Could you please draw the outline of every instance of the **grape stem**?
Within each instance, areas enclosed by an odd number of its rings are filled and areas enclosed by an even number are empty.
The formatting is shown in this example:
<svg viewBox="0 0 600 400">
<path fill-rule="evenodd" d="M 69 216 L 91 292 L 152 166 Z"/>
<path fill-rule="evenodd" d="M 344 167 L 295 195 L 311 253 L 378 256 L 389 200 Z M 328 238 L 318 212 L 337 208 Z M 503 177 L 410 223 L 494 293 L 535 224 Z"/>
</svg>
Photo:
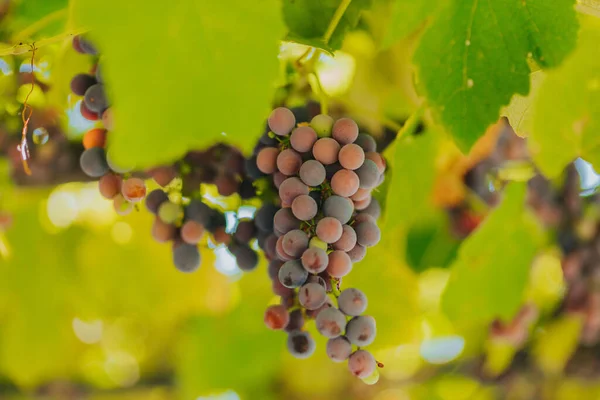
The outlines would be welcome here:
<svg viewBox="0 0 600 400">
<path fill-rule="evenodd" d="M 326 45 L 328 44 L 343 15 L 350 4 L 352 0 L 342 0 L 339 5 L 334 14 L 331 20 L 323 37 L 323 40 Z"/>
<path fill-rule="evenodd" d="M 396 139 L 399 139 L 405 136 L 413 133 L 419 122 L 426 108 L 426 103 L 422 102 L 406 121 L 399 131 L 397 132 Z"/>
</svg>

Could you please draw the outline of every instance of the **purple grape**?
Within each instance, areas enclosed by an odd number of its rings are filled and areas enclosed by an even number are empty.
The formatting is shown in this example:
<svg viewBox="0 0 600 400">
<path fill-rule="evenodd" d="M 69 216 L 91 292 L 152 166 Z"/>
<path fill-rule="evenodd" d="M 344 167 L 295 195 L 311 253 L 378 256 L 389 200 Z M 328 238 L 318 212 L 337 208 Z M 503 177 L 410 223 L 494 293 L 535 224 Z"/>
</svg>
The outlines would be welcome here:
<svg viewBox="0 0 600 400">
<path fill-rule="evenodd" d="M 348 367 L 351 373 L 355 376 L 361 379 L 367 378 L 374 372 L 377 365 L 375 359 L 371 353 L 367 351 L 363 350 L 358 350 L 349 356 L 348 363 Z"/>
<path fill-rule="evenodd" d="M 160 205 L 169 200 L 168 195 L 161 189 L 155 189 L 146 196 L 145 201 L 146 208 L 153 214 L 155 215 L 158 213 L 158 209 Z"/>
<path fill-rule="evenodd" d="M 275 232 L 279 236 L 284 235 L 292 230 L 299 228 L 301 223 L 297 218 L 295 218 L 291 209 L 292 208 L 283 208 L 275 213 L 273 220 L 273 228 Z"/>
<path fill-rule="evenodd" d="M 316 320 L 316 327 L 319 332 L 324 336 L 328 338 L 334 338 L 340 336 L 344 331 L 346 324 L 346 318 L 344 314 L 335 307 L 332 307 L 327 309 L 323 310 L 317 315 Z"/>
<path fill-rule="evenodd" d="M 99 178 L 109 172 L 109 167 L 106 159 L 106 155 L 104 149 L 100 147 L 93 147 L 88 149 L 87 149 L 81 154 L 80 159 L 80 165 L 83 172 L 87 175 L 94 178 Z"/>
<path fill-rule="evenodd" d="M 369 346 L 374 341 L 376 334 L 376 323 L 374 318 L 370 316 L 358 316 L 351 319 L 346 326 L 346 335 L 352 344 L 361 347 Z"/>
<path fill-rule="evenodd" d="M 349 357 L 352 352 L 352 346 L 349 340 L 344 336 L 340 336 L 328 340 L 326 347 L 326 352 L 329 359 L 337 363 L 343 362 Z"/>
<path fill-rule="evenodd" d="M 297 330 L 289 333 L 287 341 L 287 346 L 290 354 L 296 358 L 301 359 L 305 359 L 310 357 L 314 352 L 316 348 L 316 343 L 312 338 L 309 333 Z"/>
<path fill-rule="evenodd" d="M 362 222 L 356 225 L 355 229 L 357 237 L 357 242 L 361 245 L 367 247 L 371 247 L 375 245 L 380 241 L 381 237 L 381 233 L 379 228 L 376 223 L 370 222 Z"/>
<path fill-rule="evenodd" d="M 305 308 L 309 310 L 314 310 L 319 308 L 326 302 L 327 296 L 325 289 L 321 285 L 317 283 L 307 283 L 301 287 L 298 294 L 298 298 L 301 305 Z"/>
<path fill-rule="evenodd" d="M 374 139 L 371 135 L 360 133 L 357 138 L 355 142 L 358 145 L 365 151 L 363 152 L 376 152 L 377 146 L 377 145 Z"/>
<path fill-rule="evenodd" d="M 368 303 L 366 295 L 361 291 L 357 289 L 353 288 L 349 288 L 342 291 L 338 298 L 338 304 L 341 311 L 345 314 L 351 316 L 358 316 L 362 314 L 366 309 Z"/>
<path fill-rule="evenodd" d="M 98 83 L 91 86 L 86 90 L 84 97 L 84 102 L 86 107 L 91 111 L 96 113 L 100 113 L 104 111 L 108 106 L 108 101 L 105 94 L 103 85 Z"/>
<path fill-rule="evenodd" d="M 315 160 L 309 160 L 304 162 L 300 168 L 299 173 L 300 178 L 305 184 L 309 186 L 314 187 L 321 185 L 324 181 L 326 177 L 326 170 L 324 166 L 319 161 Z"/>
<path fill-rule="evenodd" d="M 197 246 L 183 243 L 178 243 L 173 246 L 173 262 L 176 268 L 180 271 L 186 273 L 190 273 L 196 271 L 200 266 L 201 257 Z"/>
<path fill-rule="evenodd" d="M 303 314 L 301 310 L 300 309 L 296 309 L 290 313 L 290 317 L 288 325 L 285 328 L 286 331 L 289 332 L 302 329 L 305 323 Z"/>
<path fill-rule="evenodd" d="M 306 281 L 308 277 L 308 273 L 302 266 L 299 260 L 292 260 L 284 263 L 280 269 L 278 275 L 279 280 L 285 287 L 290 288 L 297 288 L 303 285 Z"/>
<path fill-rule="evenodd" d="M 295 258 L 300 258 L 304 252 L 308 247 L 309 237 L 306 233 L 299 229 L 295 229 L 285 234 L 283 237 L 282 245 L 285 252 L 291 256 Z"/>
<path fill-rule="evenodd" d="M 362 165 L 357 169 L 355 171 L 358 176 L 359 180 L 359 188 L 364 189 L 372 189 L 379 185 L 380 174 L 376 164 L 372 160 L 366 159 Z"/>
<path fill-rule="evenodd" d="M 93 85 L 97 83 L 96 79 L 92 76 L 87 74 L 78 74 L 72 79 L 70 84 L 71 90 L 75 95 L 80 96 L 84 96 L 86 91 Z"/>
<path fill-rule="evenodd" d="M 284 263 L 279 260 L 274 259 L 269 262 L 267 271 L 269 276 L 272 280 L 274 279 L 278 279 L 279 270 L 280 270 L 283 264 Z"/>
<path fill-rule="evenodd" d="M 206 227 L 210 222 L 211 218 L 214 213 L 213 209 L 203 202 L 199 200 L 194 199 L 186 206 L 184 213 L 184 220 L 192 220 L 197 222 Z"/>
<path fill-rule="evenodd" d="M 352 201 L 347 198 L 336 195 L 333 195 L 327 198 L 323 204 L 323 212 L 324 216 L 336 218 L 341 224 L 346 224 L 351 218 L 354 211 L 354 207 Z"/>
<path fill-rule="evenodd" d="M 311 247 L 304 251 L 302 255 L 301 260 L 303 267 L 309 272 L 314 274 L 322 272 L 326 270 L 329 260 L 326 251 L 320 248 L 315 247 Z"/>
</svg>

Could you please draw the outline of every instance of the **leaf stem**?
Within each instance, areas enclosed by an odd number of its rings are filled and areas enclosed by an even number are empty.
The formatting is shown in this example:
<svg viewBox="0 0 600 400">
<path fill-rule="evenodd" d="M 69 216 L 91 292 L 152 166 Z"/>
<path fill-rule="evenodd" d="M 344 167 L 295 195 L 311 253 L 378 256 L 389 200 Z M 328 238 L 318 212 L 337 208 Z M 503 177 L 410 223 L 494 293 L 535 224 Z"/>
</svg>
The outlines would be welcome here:
<svg viewBox="0 0 600 400">
<path fill-rule="evenodd" d="M 70 31 L 48 38 L 40 40 L 35 42 L 35 47 L 38 49 L 45 46 L 65 40 L 71 38 L 76 35 L 86 32 L 84 28 Z M 31 43 L 20 42 L 13 45 L 0 48 L 0 57 L 4 56 L 13 55 L 19 55 L 27 53 L 32 51 L 31 47 Z"/>
<path fill-rule="evenodd" d="M 326 45 L 328 44 L 343 15 L 350 4 L 352 0 L 342 0 L 335 12 L 324 35 L 323 39 Z"/>
<path fill-rule="evenodd" d="M 426 103 L 422 102 L 406 121 L 399 131 L 398 131 L 396 136 L 396 140 L 408 135 L 412 134 L 417 126 L 426 108 Z"/>
</svg>

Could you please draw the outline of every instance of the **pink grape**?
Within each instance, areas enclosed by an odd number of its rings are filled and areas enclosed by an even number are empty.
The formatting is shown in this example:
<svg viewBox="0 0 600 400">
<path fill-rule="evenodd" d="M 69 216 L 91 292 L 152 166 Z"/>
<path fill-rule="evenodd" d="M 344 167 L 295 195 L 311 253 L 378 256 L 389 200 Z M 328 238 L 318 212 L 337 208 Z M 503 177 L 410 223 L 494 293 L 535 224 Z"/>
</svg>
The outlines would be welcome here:
<svg viewBox="0 0 600 400">
<path fill-rule="evenodd" d="M 313 155 L 315 159 L 325 165 L 334 164 L 338 159 L 338 154 L 340 150 L 340 144 L 332 138 L 322 138 L 317 140 L 313 148 Z"/>
<path fill-rule="evenodd" d="M 171 181 L 177 177 L 177 172 L 174 167 L 170 166 L 163 166 L 154 168 L 149 171 L 150 176 L 154 179 L 156 183 L 163 187 L 168 185 Z"/>
<path fill-rule="evenodd" d="M 316 233 L 319 239 L 326 243 L 333 243 L 340 239 L 342 235 L 343 231 L 342 225 L 339 220 L 332 217 L 325 217 L 320 220 L 317 224 Z"/>
<path fill-rule="evenodd" d="M 376 245 L 380 241 L 381 237 L 381 232 L 379 228 L 375 222 L 362 222 L 356 225 L 355 228 L 357 236 L 357 242 L 363 246 L 370 247 Z"/>
<path fill-rule="evenodd" d="M 328 340 L 326 347 L 326 352 L 329 359 L 337 363 L 345 361 L 349 357 L 352 352 L 352 346 L 348 339 L 344 336 L 340 336 Z"/>
<path fill-rule="evenodd" d="M 350 199 L 354 201 L 358 201 L 363 200 L 371 196 L 371 191 L 367 189 L 361 188 L 359 188 L 355 194 L 350 197 Z"/>
<path fill-rule="evenodd" d="M 181 232 L 181 237 L 183 241 L 189 244 L 198 244 L 202 238 L 204 231 L 204 227 L 199 223 L 193 220 L 188 220 L 182 225 Z"/>
<path fill-rule="evenodd" d="M 357 238 L 355 230 L 351 226 L 347 225 L 343 225 L 343 232 L 341 238 L 332 245 L 335 250 L 339 250 L 347 252 L 353 249 L 357 242 Z"/>
<path fill-rule="evenodd" d="M 355 172 L 346 169 L 342 169 L 334 174 L 331 180 L 331 187 L 334 193 L 340 196 L 345 197 L 349 197 L 355 194 L 359 188 L 359 179 Z"/>
<path fill-rule="evenodd" d="M 283 261 L 290 261 L 294 259 L 292 256 L 286 253 L 283 247 L 283 236 L 282 236 L 278 238 L 276 245 L 276 252 L 279 259 Z"/>
<path fill-rule="evenodd" d="M 309 195 L 309 189 L 301 180 L 296 177 L 290 177 L 283 182 L 280 186 L 279 191 L 279 195 L 282 201 L 291 204 L 294 199 L 300 195 Z"/>
<path fill-rule="evenodd" d="M 288 176 L 284 174 L 279 171 L 275 171 L 273 174 L 273 182 L 276 188 L 279 189 L 281 184 L 284 181 L 288 178 L 290 178 Z"/>
<path fill-rule="evenodd" d="M 365 158 L 370 160 L 374 162 L 376 165 L 380 174 L 383 174 L 385 170 L 386 166 L 385 160 L 383 158 L 379 153 L 375 152 L 366 152 L 365 154 Z"/>
<path fill-rule="evenodd" d="M 264 320 L 265 324 L 269 329 L 276 330 L 281 330 L 286 327 L 290 320 L 290 316 L 286 308 L 282 305 L 271 305 L 266 309 L 264 316 Z"/>
<path fill-rule="evenodd" d="M 258 169 L 262 172 L 266 174 L 272 174 L 276 171 L 277 167 L 277 158 L 279 154 L 279 149 L 272 147 L 265 147 L 258 152 L 256 163 Z"/>
<path fill-rule="evenodd" d="M 351 373 L 355 376 L 362 379 L 369 377 L 376 369 L 376 360 L 370 352 L 363 350 L 358 350 L 350 355 L 348 361 L 348 367 Z"/>
<path fill-rule="evenodd" d="M 99 191 L 102 196 L 107 199 L 113 199 L 116 195 L 120 193 L 122 180 L 120 176 L 110 173 L 108 173 L 100 178 L 99 183 Z"/>
<path fill-rule="evenodd" d="M 359 168 L 363 163 L 365 159 L 365 155 L 363 149 L 359 146 L 355 144 L 351 143 L 343 146 L 340 151 L 338 156 L 340 164 L 345 168 L 351 170 L 355 170 Z"/>
<path fill-rule="evenodd" d="M 160 218 L 156 217 L 154 220 L 151 230 L 151 235 L 157 242 L 162 243 L 175 239 L 176 231 L 175 226 L 171 224 L 164 223 Z"/>
<path fill-rule="evenodd" d="M 359 211 L 365 210 L 369 205 L 371 201 L 371 197 L 370 196 L 367 198 L 362 200 L 354 201 L 354 208 Z"/>
<path fill-rule="evenodd" d="M 338 250 L 336 250 L 328 254 L 329 262 L 327 267 L 327 271 L 329 275 L 335 278 L 341 278 L 349 274 L 352 269 L 352 262 L 350 258 L 346 252 Z"/>
<path fill-rule="evenodd" d="M 301 257 L 301 261 L 304 268 L 310 273 L 316 274 L 324 271 L 327 267 L 329 260 L 326 251 L 320 248 L 312 247 L 304 251 Z"/>
<path fill-rule="evenodd" d="M 146 185 L 142 179 L 133 177 L 123 181 L 121 187 L 121 192 L 124 198 L 130 202 L 135 203 L 142 201 L 146 194 Z"/>
<path fill-rule="evenodd" d="M 317 283 L 307 283 L 299 289 L 298 295 L 298 299 L 301 305 L 305 308 L 309 310 L 314 310 L 322 306 L 326 302 L 327 296 L 325 289 L 321 285 Z"/>
<path fill-rule="evenodd" d="M 289 176 L 297 174 L 302 164 L 302 159 L 300 155 L 295 151 L 291 149 L 286 149 L 281 152 L 277 157 L 276 163 L 278 170 L 284 174 Z"/>
<path fill-rule="evenodd" d="M 293 149 L 301 153 L 304 153 L 310 151 L 317 139 L 317 134 L 313 128 L 306 126 L 302 126 L 295 129 L 292 133 L 290 137 L 290 143 Z"/>
<path fill-rule="evenodd" d="M 301 230 L 297 229 L 291 231 L 287 233 L 283 236 L 282 245 L 284 252 L 294 258 L 300 258 L 303 252 L 308 248 L 309 236 Z"/>
<path fill-rule="evenodd" d="M 295 217 L 302 221 L 307 221 L 312 219 L 316 216 L 318 209 L 317 204 L 313 198 L 308 195 L 300 195 L 293 200 L 291 207 L 293 213 Z"/>
<path fill-rule="evenodd" d="M 326 171 L 324 166 L 319 161 L 315 160 L 309 160 L 304 162 L 300 168 L 299 173 L 300 178 L 306 185 L 314 187 L 322 184 L 326 177 Z"/>
<path fill-rule="evenodd" d="M 332 137 L 336 140 L 341 144 L 349 144 L 354 142 L 358 138 L 359 130 L 358 126 L 355 121 L 349 118 L 341 118 L 336 121 L 333 126 L 332 131 Z"/>
<path fill-rule="evenodd" d="M 280 136 L 284 136 L 289 134 L 292 130 L 296 124 L 296 120 L 294 115 L 291 110 L 284 107 L 278 107 L 272 111 L 268 119 L 268 124 L 271 131 Z"/>
<path fill-rule="evenodd" d="M 331 307 L 320 312 L 317 316 L 315 321 L 317 330 L 324 336 L 328 338 L 334 338 L 340 336 L 344 331 L 346 324 L 346 318 L 344 314 L 335 307 Z"/>
<path fill-rule="evenodd" d="M 348 251 L 347 253 L 353 263 L 359 262 L 359 261 L 363 260 L 366 255 L 366 247 L 363 246 L 357 243 L 352 250 Z"/>
</svg>

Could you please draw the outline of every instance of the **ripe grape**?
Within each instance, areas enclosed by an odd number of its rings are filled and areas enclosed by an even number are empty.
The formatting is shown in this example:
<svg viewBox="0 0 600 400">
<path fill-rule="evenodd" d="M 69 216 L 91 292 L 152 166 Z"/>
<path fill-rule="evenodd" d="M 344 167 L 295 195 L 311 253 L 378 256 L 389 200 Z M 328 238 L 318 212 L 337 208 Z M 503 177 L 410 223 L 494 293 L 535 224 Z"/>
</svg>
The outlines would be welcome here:
<svg viewBox="0 0 600 400">
<path fill-rule="evenodd" d="M 355 171 L 359 179 L 359 187 L 363 189 L 372 189 L 378 186 L 380 175 L 379 171 L 376 164 L 370 159 L 366 159 L 360 168 Z"/>
<path fill-rule="evenodd" d="M 84 97 L 84 102 L 87 108 L 91 111 L 96 113 L 100 113 L 108 107 L 108 102 L 105 94 L 103 84 L 96 84 L 89 87 L 86 91 Z"/>
<path fill-rule="evenodd" d="M 282 208 L 276 212 L 273 218 L 273 230 L 281 236 L 287 233 L 292 230 L 299 228 L 301 223 L 293 214 L 291 208 Z"/>
<path fill-rule="evenodd" d="M 381 237 L 381 233 L 379 228 L 376 223 L 370 222 L 362 222 L 356 225 L 355 228 L 357 236 L 357 242 L 361 245 L 367 247 L 371 247 L 375 245 L 379 242 Z"/>
<path fill-rule="evenodd" d="M 340 171 L 336 172 L 333 176 L 331 180 L 331 187 L 334 193 L 344 197 L 349 197 L 356 193 L 359 188 L 359 178 L 357 174 L 353 171 L 342 169 Z"/>
<path fill-rule="evenodd" d="M 204 231 L 204 227 L 199 223 L 193 220 L 188 220 L 182 225 L 181 230 L 181 237 L 183 241 L 189 244 L 198 244 L 203 236 Z"/>
<path fill-rule="evenodd" d="M 376 326 L 375 319 L 370 316 L 358 316 L 351 319 L 346 326 L 346 335 L 352 344 L 361 347 L 368 346 L 374 341 L 376 334 Z"/>
<path fill-rule="evenodd" d="M 371 215 L 375 220 L 379 218 L 381 214 L 381 207 L 379 202 L 377 199 L 373 198 L 369 205 L 366 209 L 363 210 L 363 214 L 364 213 L 368 215 Z"/>
<path fill-rule="evenodd" d="M 278 274 L 279 280 L 285 287 L 292 288 L 296 288 L 302 286 L 306 281 L 308 277 L 308 273 L 302 266 L 299 260 L 292 260 L 284 263 L 280 270 Z"/>
<path fill-rule="evenodd" d="M 299 303 L 308 310 L 315 310 L 322 306 L 326 301 L 328 297 L 324 288 L 320 284 L 316 283 L 307 283 L 299 289 L 298 296 Z"/>
<path fill-rule="evenodd" d="M 381 155 L 379 153 L 375 152 L 366 152 L 365 154 L 365 158 L 370 160 L 374 162 L 376 165 L 380 174 L 383 174 L 386 166 L 385 161 Z"/>
<path fill-rule="evenodd" d="M 276 330 L 281 330 L 285 328 L 288 324 L 290 320 L 290 315 L 287 310 L 283 305 L 270 305 L 266 310 L 264 316 L 264 321 L 266 325 L 269 329 Z"/>
<path fill-rule="evenodd" d="M 272 132 L 273 132 L 277 135 L 282 136 L 288 135 L 296 125 L 296 119 L 292 111 L 286 108 L 282 107 L 278 107 L 272 111 L 268 118 L 268 125 Z"/>
<path fill-rule="evenodd" d="M 371 215 L 364 212 L 364 210 L 361 212 L 356 214 L 355 218 L 354 219 L 355 224 L 358 224 L 362 222 L 369 222 L 376 223 L 376 219 L 371 216 Z"/>
<path fill-rule="evenodd" d="M 334 164 L 338 159 L 338 154 L 340 150 L 340 144 L 336 140 L 329 138 L 321 138 L 314 143 L 313 150 L 313 155 L 315 159 L 325 165 Z"/>
<path fill-rule="evenodd" d="M 313 198 L 308 195 L 300 195 L 293 200 L 291 207 L 292 212 L 296 218 L 302 221 L 307 221 L 313 219 L 316 215 L 318 211 L 318 207 L 316 202 Z"/>
<path fill-rule="evenodd" d="M 280 270 L 283 264 L 283 262 L 279 260 L 274 259 L 269 262 L 267 272 L 268 270 L 268 274 L 271 279 L 277 279 L 278 277 L 279 270 Z"/>
<path fill-rule="evenodd" d="M 337 196 L 338 195 L 333 195 L 326 199 L 323 205 L 323 215 L 337 219 L 342 224 L 346 224 L 351 218 L 354 211 L 354 207 L 352 201 L 345 197 Z"/>
<path fill-rule="evenodd" d="M 377 365 L 375 359 L 371 353 L 367 351 L 363 350 L 358 350 L 350 355 L 348 359 L 348 367 L 351 373 L 355 376 L 362 379 L 369 377 L 375 370 Z"/>
<path fill-rule="evenodd" d="M 301 310 L 300 309 L 296 309 L 289 314 L 290 316 L 289 321 L 285 328 L 286 331 L 289 332 L 296 330 L 301 330 L 304 325 L 304 317 Z"/>
<path fill-rule="evenodd" d="M 296 197 L 300 195 L 309 195 L 309 188 L 299 179 L 295 177 L 290 177 L 284 181 L 281 185 L 279 189 L 279 195 L 282 201 L 291 204 Z"/>
<path fill-rule="evenodd" d="M 105 152 L 103 148 L 97 147 L 93 147 L 86 150 L 81 154 L 80 159 L 80 164 L 81 168 L 85 174 L 89 176 L 94 178 L 98 178 L 104 175 L 109 171 L 109 167 L 106 158 Z"/>
<path fill-rule="evenodd" d="M 332 137 L 336 140 L 341 144 L 349 144 L 354 142 L 358 138 L 359 130 L 358 126 L 355 121 L 349 118 L 342 118 L 337 120 L 334 124 L 332 128 Z"/>
<path fill-rule="evenodd" d="M 326 177 L 326 171 L 324 166 L 319 161 L 313 160 L 309 160 L 304 162 L 300 168 L 299 173 L 300 178 L 306 185 L 314 187 L 322 184 Z"/>
<path fill-rule="evenodd" d="M 295 151 L 291 149 L 284 150 L 277 156 L 276 163 L 278 170 L 284 174 L 289 176 L 297 174 L 302 164 L 302 159 L 300 155 Z"/>
<path fill-rule="evenodd" d="M 304 251 L 301 257 L 302 266 L 309 272 L 315 274 L 322 272 L 326 269 L 329 261 L 326 251 L 324 249 L 315 247 L 310 247 Z"/>
<path fill-rule="evenodd" d="M 121 187 L 121 192 L 124 198 L 133 203 L 136 203 L 140 201 L 145 197 L 146 193 L 146 186 L 143 180 L 139 178 L 132 177 L 123 181 Z"/>
<path fill-rule="evenodd" d="M 347 275 L 352 269 L 352 262 L 349 256 L 345 251 L 335 250 L 328 255 L 329 260 L 327 268 L 327 273 L 331 276 L 335 278 L 341 278 Z"/>
<path fill-rule="evenodd" d="M 88 74 L 79 74 L 75 75 L 71 81 L 70 86 L 71 90 L 75 95 L 80 96 L 84 96 L 84 95 L 88 88 L 97 83 L 96 79 L 92 76 Z"/>
<path fill-rule="evenodd" d="M 237 241 L 241 243 L 248 243 L 256 234 L 256 228 L 254 222 L 251 220 L 241 220 L 238 224 L 235 231 L 234 236 Z"/>
<path fill-rule="evenodd" d="M 155 240 L 160 243 L 164 243 L 174 239 L 176 235 L 176 229 L 174 225 L 165 223 L 159 218 L 155 218 L 151 230 L 151 234 L 154 239 Z"/>
<path fill-rule="evenodd" d="M 361 291 L 357 289 L 353 288 L 349 288 L 342 291 L 338 298 L 338 304 L 341 311 L 345 314 L 351 316 L 358 316 L 363 313 L 366 309 L 368 304 L 366 295 Z"/>
<path fill-rule="evenodd" d="M 174 223 L 181 217 L 182 210 L 180 205 L 169 201 L 163 203 L 159 206 L 157 216 L 164 222 L 170 224 Z"/>
<path fill-rule="evenodd" d="M 85 133 L 83 137 L 82 143 L 85 149 L 88 149 L 94 147 L 104 147 L 106 142 L 106 138 L 107 130 L 98 128 L 93 128 Z"/>
<path fill-rule="evenodd" d="M 286 261 L 290 261 L 294 259 L 293 257 L 286 253 L 284 249 L 283 248 L 283 236 L 279 237 L 276 243 L 276 251 L 277 257 L 281 260 Z"/>
<path fill-rule="evenodd" d="M 329 359 L 337 363 L 345 361 L 349 357 L 352 352 L 352 346 L 348 339 L 344 336 L 339 336 L 328 340 L 326 347 L 326 352 Z"/>
<path fill-rule="evenodd" d="M 266 147 L 261 149 L 257 155 L 256 165 L 261 172 L 267 174 L 271 174 L 275 172 L 277 168 L 277 159 L 279 154 L 279 150 L 274 147 Z"/>
<path fill-rule="evenodd" d="M 284 174 L 279 171 L 275 171 L 273 175 L 273 183 L 276 189 L 279 189 L 281 185 L 289 176 L 288 176 Z"/>
<path fill-rule="evenodd" d="M 79 35 L 73 37 L 73 39 L 72 44 L 74 49 L 78 52 L 82 54 L 97 55 L 98 53 L 97 49 L 90 42 Z"/>
<path fill-rule="evenodd" d="M 289 333 L 287 341 L 287 346 L 290 354 L 296 358 L 301 359 L 305 359 L 310 357 L 314 352 L 316 348 L 316 344 L 308 332 L 296 330 Z"/>
<path fill-rule="evenodd" d="M 327 291 L 327 283 L 324 278 L 318 275 L 309 275 L 308 280 L 307 278 L 307 283 L 317 283 L 320 285 Z"/>
<path fill-rule="evenodd" d="M 363 149 L 359 146 L 355 144 L 351 143 L 345 145 L 341 148 L 338 156 L 341 166 L 347 169 L 351 170 L 355 170 L 359 168 L 363 163 L 365 159 L 365 155 Z"/>
<path fill-rule="evenodd" d="M 340 250 L 346 252 L 351 251 L 357 243 L 357 238 L 355 230 L 351 226 L 347 225 L 343 225 L 343 230 L 341 238 L 332 245 L 335 250 Z"/>
<path fill-rule="evenodd" d="M 283 236 L 282 245 L 285 253 L 295 258 L 299 258 L 308 247 L 309 236 L 301 230 L 296 229 L 287 233 Z"/>
<path fill-rule="evenodd" d="M 366 247 L 362 246 L 361 245 L 357 243 L 352 250 L 348 251 L 347 253 L 353 263 L 359 262 L 359 261 L 363 260 L 366 255 Z"/>
<path fill-rule="evenodd" d="M 361 133 L 356 140 L 355 143 L 361 147 L 364 151 L 365 152 L 375 152 L 377 148 L 377 144 L 372 136 L 367 134 Z"/>
<path fill-rule="evenodd" d="M 152 177 L 157 184 L 163 187 L 167 186 L 171 181 L 177 177 L 177 173 L 176 169 L 172 166 L 162 166 L 153 168 L 149 172 L 150 176 Z"/>
<path fill-rule="evenodd" d="M 264 232 L 269 232 L 273 231 L 274 223 L 274 218 L 279 208 L 270 203 L 266 203 L 259 209 L 258 209 L 254 217 L 255 223 L 258 229 Z"/>
<path fill-rule="evenodd" d="M 128 201 L 119 193 L 113 199 L 113 207 L 115 211 L 118 215 L 123 216 L 130 214 L 133 210 L 134 209 L 134 205 Z"/>
<path fill-rule="evenodd" d="M 319 307 L 313 310 L 306 310 L 306 316 L 313 319 L 322 311 L 329 308 L 334 307 L 334 303 L 333 302 L 330 298 L 329 296 L 325 296 L 325 302 Z"/>
<path fill-rule="evenodd" d="M 317 134 L 313 128 L 306 126 L 302 126 L 295 129 L 292 133 L 290 137 L 290 143 L 293 149 L 300 153 L 304 153 L 310 151 L 317 139 Z"/>
<path fill-rule="evenodd" d="M 344 314 L 335 307 L 333 307 L 320 311 L 316 318 L 316 327 L 319 332 L 324 336 L 328 338 L 334 338 L 340 336 L 344 331 L 346 324 L 346 318 Z"/>
<path fill-rule="evenodd" d="M 95 121 L 99 119 L 99 114 L 91 110 L 86 106 L 84 101 L 80 101 L 80 107 L 79 105 L 81 115 L 86 119 L 90 121 Z"/>
<path fill-rule="evenodd" d="M 279 296 L 284 297 L 290 296 L 294 294 L 294 290 L 286 287 L 282 285 L 279 279 L 274 279 L 272 282 L 272 289 L 273 293 Z"/>
<path fill-rule="evenodd" d="M 121 185 L 121 177 L 117 175 L 111 173 L 107 173 L 99 179 L 99 191 L 102 196 L 107 199 L 113 199 L 116 195 L 120 193 Z"/>
<path fill-rule="evenodd" d="M 268 259 L 273 259 L 277 257 L 276 248 L 276 244 L 278 240 L 277 236 L 274 234 L 268 234 L 262 244 L 262 247 Z M 261 236 L 265 234 L 264 232 L 260 232 L 260 234 L 258 237 L 258 241 L 259 247 L 261 244 Z"/>
<path fill-rule="evenodd" d="M 356 210 L 361 211 L 367 208 L 372 200 L 370 196 L 367 198 L 362 200 L 356 201 L 353 202 Z"/>
<path fill-rule="evenodd" d="M 310 125 L 315 131 L 319 137 L 330 136 L 334 122 L 333 118 L 328 115 L 324 114 L 317 115 L 311 120 Z"/>
<path fill-rule="evenodd" d="M 240 269 L 247 272 L 254 270 L 258 265 L 258 256 L 256 252 L 246 244 L 237 244 L 234 248 L 233 254 Z"/>
<path fill-rule="evenodd" d="M 371 195 L 371 191 L 367 189 L 361 188 L 359 188 L 357 192 L 349 198 L 354 201 L 358 201 L 363 200 L 370 197 Z M 359 174 L 359 178 L 360 180 L 360 176 Z"/>
<path fill-rule="evenodd" d="M 213 210 L 207 205 L 201 201 L 196 199 L 192 199 L 185 209 L 185 220 L 193 220 L 206 227 L 209 223 L 212 215 L 213 215 Z M 145 201 L 148 203 L 148 197 Z M 153 192 L 148 196 L 149 197 Z"/>
<path fill-rule="evenodd" d="M 109 107 L 103 112 L 101 117 L 102 123 L 105 129 L 109 130 L 113 130 L 114 126 L 113 117 L 113 113 L 112 108 Z"/>
<path fill-rule="evenodd" d="M 340 239 L 343 232 L 342 224 L 335 218 L 329 217 L 325 217 L 320 220 L 317 224 L 316 233 L 319 239 L 326 243 L 333 243 Z"/>
<path fill-rule="evenodd" d="M 193 272 L 198 269 L 200 265 L 201 257 L 197 246 L 184 243 L 178 243 L 173 246 L 173 262 L 177 269 L 182 272 L 189 273 Z"/>
</svg>

